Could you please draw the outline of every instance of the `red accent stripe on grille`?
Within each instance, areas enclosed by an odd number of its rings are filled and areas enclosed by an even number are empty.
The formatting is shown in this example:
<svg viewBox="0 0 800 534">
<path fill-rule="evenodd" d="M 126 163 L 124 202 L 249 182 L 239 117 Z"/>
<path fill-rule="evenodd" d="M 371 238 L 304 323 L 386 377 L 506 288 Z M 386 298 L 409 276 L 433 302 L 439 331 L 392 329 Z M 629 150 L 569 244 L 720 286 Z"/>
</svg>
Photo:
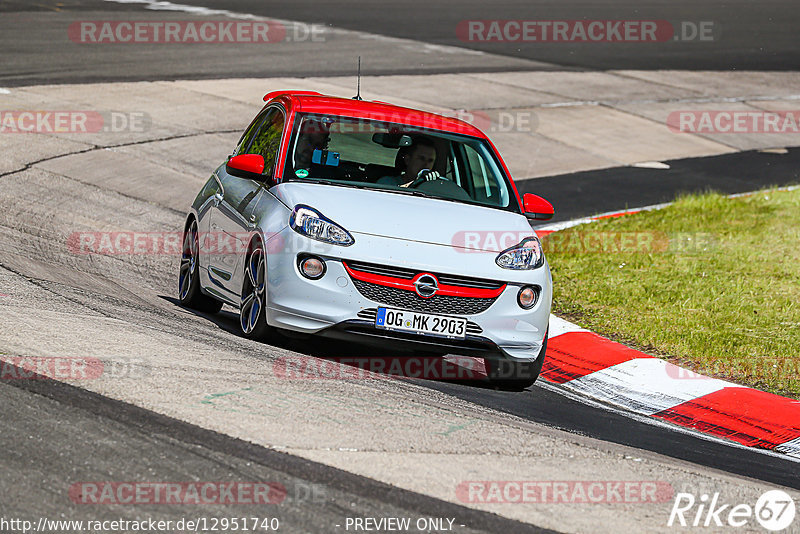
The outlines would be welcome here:
<svg viewBox="0 0 800 534">
<path fill-rule="evenodd" d="M 349 275 L 355 279 L 379 285 L 397 288 L 414 292 L 415 288 L 414 283 L 421 275 L 427 273 L 419 273 L 411 280 L 364 272 L 355 270 L 343 262 L 343 264 Z M 477 288 L 465 287 L 443 284 L 440 283 L 436 295 L 475 298 L 495 298 L 501 294 L 506 288 L 506 283 L 496 289 Z"/>
</svg>

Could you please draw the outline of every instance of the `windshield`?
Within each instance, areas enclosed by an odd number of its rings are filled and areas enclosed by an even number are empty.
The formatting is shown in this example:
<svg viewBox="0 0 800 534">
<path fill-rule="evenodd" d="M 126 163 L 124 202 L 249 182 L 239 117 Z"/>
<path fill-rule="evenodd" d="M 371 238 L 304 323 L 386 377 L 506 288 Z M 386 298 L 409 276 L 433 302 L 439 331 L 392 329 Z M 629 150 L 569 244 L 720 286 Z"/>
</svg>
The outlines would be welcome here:
<svg viewBox="0 0 800 534">
<path fill-rule="evenodd" d="M 418 128 L 406 125 L 331 115 L 297 114 L 283 174 L 283 180 L 323 181 L 341 185 L 427 196 L 520 212 L 516 197 L 489 144 L 478 138 Z"/>
</svg>

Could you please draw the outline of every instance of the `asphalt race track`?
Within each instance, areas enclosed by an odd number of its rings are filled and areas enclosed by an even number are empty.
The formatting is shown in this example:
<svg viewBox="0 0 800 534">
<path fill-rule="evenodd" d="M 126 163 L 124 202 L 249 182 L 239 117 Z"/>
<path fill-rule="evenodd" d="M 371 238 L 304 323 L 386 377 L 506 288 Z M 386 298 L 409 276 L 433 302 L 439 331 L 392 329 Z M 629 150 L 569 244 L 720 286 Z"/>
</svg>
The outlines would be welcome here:
<svg viewBox="0 0 800 534">
<path fill-rule="evenodd" d="M 543 196 L 559 207 L 553 221 L 565 221 L 606 212 L 659 204 L 670 201 L 680 194 L 713 191 L 728 194 L 746 193 L 768 187 L 793 185 L 800 182 L 800 149 L 789 149 L 787 154 L 778 155 L 756 151 L 751 151 L 718 156 L 668 161 L 671 168 L 657 171 L 632 167 L 594 170 L 525 181 L 518 186 L 520 192 L 534 192 Z M 612 196 L 607 191 L 615 191 Z"/>
<path fill-rule="evenodd" d="M 303 46 L 218 46 L 199 55 L 194 44 L 164 48 L 117 45 L 108 50 L 96 47 L 59 44 L 60 23 L 102 10 L 117 18 L 139 8 L 136 3 L 118 5 L 97 0 L 71 0 L 29 3 L 23 0 L 5 0 L 0 6 L 4 21 L 4 46 L 0 53 L 3 67 L 0 85 L 97 81 L 212 78 L 352 74 L 355 69 L 355 56 L 362 55 L 364 74 L 390 74 L 544 69 L 548 70 L 579 69 L 795 70 L 800 61 L 800 47 L 796 29 L 800 23 L 800 14 L 791 0 L 757 2 L 675 2 L 603 0 L 589 4 L 571 1 L 485 3 L 481 1 L 391 2 L 376 0 L 355 4 L 306 0 L 281 2 L 250 0 L 210 0 L 186 3 L 239 13 L 325 25 L 371 35 L 354 47 L 343 43 L 349 36 L 336 33 L 327 36 L 328 41 L 339 42 L 340 54 L 325 53 Z M 644 47 L 636 43 L 535 43 L 462 41 L 455 30 L 462 20 L 509 19 L 582 20 L 666 20 L 676 27 L 683 21 L 698 24 L 703 21 L 714 23 L 714 40 L 647 43 Z M 437 47 L 457 47 L 483 53 L 483 55 L 447 54 L 443 60 L 436 57 Z M 376 50 L 364 43 L 373 43 L 375 35 L 396 38 L 391 48 Z"/>
<path fill-rule="evenodd" d="M 332 1 L 322 4 L 309 0 L 294 2 L 260 2 L 253 0 L 201 1 L 194 5 L 221 7 L 229 10 L 308 22 L 324 22 L 338 27 L 450 46 L 462 46 L 485 52 L 540 62 L 561 67 L 581 69 L 662 69 L 723 70 L 734 69 L 771 70 L 794 70 L 799 61 L 798 40 L 795 29 L 800 18 L 791 1 L 769 1 L 756 4 L 740 1 L 673 2 L 601 0 L 597 2 L 565 1 L 518 1 L 487 4 L 476 0 L 462 2 L 454 0 L 433 3 L 417 0 L 406 2 L 384 2 L 377 0 L 359 3 L 359 9 L 347 9 Z M 623 20 L 637 18 L 645 20 L 667 20 L 677 27 L 681 21 L 694 22 L 713 21 L 713 34 L 723 38 L 710 49 L 701 42 L 684 41 L 679 43 L 665 42 L 642 52 L 639 46 L 627 44 L 621 48 L 608 44 L 590 48 L 579 45 L 564 47 L 556 43 L 472 42 L 451 30 L 464 20 L 571 20 L 580 18 L 595 20 Z"/>
<path fill-rule="evenodd" d="M 273 365 L 281 358 L 374 355 L 368 348 L 287 338 L 273 346 L 249 341 L 238 334 L 238 315 L 231 307 L 212 317 L 182 308 L 176 299 L 177 259 L 163 256 L 80 257 L 66 251 L 60 238 L 77 229 L 179 230 L 187 204 L 212 167 L 240 133 L 240 122 L 227 123 L 197 88 L 197 119 L 183 107 L 174 129 L 161 136 L 82 146 L 58 137 L 29 135 L 24 143 L 0 133 L 0 355 L 87 356 L 132 363 L 128 373 L 95 381 L 0 380 L 0 518 L 100 519 L 276 517 L 282 532 L 347 532 L 348 517 L 451 518 L 453 528 L 430 528 L 428 532 L 532 532 L 665 531 L 673 499 L 645 505 L 586 504 L 492 505 L 458 500 L 454 487 L 466 480 L 656 480 L 668 482 L 674 492 L 722 493 L 728 503 L 751 502 L 769 488 L 800 490 L 800 462 L 638 419 L 540 384 L 521 392 L 497 391 L 482 381 L 459 382 L 410 379 L 288 381 L 276 376 Z M 158 81 L 352 76 L 355 56 L 363 55 L 365 73 L 372 76 L 613 70 L 750 71 L 795 72 L 800 64 L 800 10 L 791 2 L 500 2 L 323 2 L 193 1 L 185 4 L 328 27 L 327 42 L 285 42 L 259 48 L 255 45 L 96 46 L 63 41 L 67 25 L 80 20 L 182 20 L 201 15 L 183 10 L 146 11 L 144 2 L 4 0 L 0 5 L 0 110 L 18 109 L 17 90 L 42 84 L 40 106 L 48 110 L 61 91 L 80 94 L 80 84 L 103 84 L 109 94 L 84 94 L 84 107 L 104 98 L 158 100 L 158 86 L 133 83 Z M 669 201 L 682 192 L 710 190 L 732 193 L 800 183 L 800 148 L 782 151 L 748 150 L 666 160 L 666 169 L 614 166 L 520 180 L 520 192 L 537 192 L 554 203 L 558 221 Z M 571 19 L 713 21 L 715 42 L 660 42 L 651 46 L 465 42 L 456 35 L 460 21 L 491 19 Z M 190 481 L 273 482 L 285 488 L 285 499 L 276 505 L 85 505 L 69 492 L 75 484 L 93 481 L 186 482 Z M 106 158 L 128 158 L 130 169 L 98 179 Z M 221 112 L 247 116 L 251 107 L 220 101 Z M 193 103 L 165 101 L 161 110 Z M 197 160 L 183 160 L 191 146 Z M 0 524 L 1 532 L 23 532 Z"/>
<path fill-rule="evenodd" d="M 548 530 L 423 496 L 319 464 L 257 446 L 56 382 L 29 382 L 19 388 L 2 387 L 1 397 L 6 411 L 16 414 L 11 422 L 4 418 L 2 435 L 6 452 L 3 494 L 4 517 L 24 517 L 30 513 L 32 501 L 40 503 L 36 512 L 55 518 L 64 512 L 64 508 L 43 485 L 30 485 L 31 477 L 40 477 L 50 488 L 69 483 L 72 469 L 96 476 L 112 472 L 121 479 L 135 479 L 145 469 L 154 472 L 168 472 L 176 479 L 220 480 L 234 473 L 249 480 L 276 480 L 286 488 L 288 506 L 278 514 L 282 528 L 290 531 L 323 532 L 340 522 L 343 508 L 356 507 L 360 514 L 373 517 L 434 516 L 456 517 L 470 526 L 462 532 L 501 531 L 544 532 Z M 46 466 L 51 457 L 65 457 L 60 470 L 13 469 L 20 464 Z M 180 508 L 160 517 L 166 520 L 203 514 L 203 507 Z M 225 510 L 232 516 L 246 516 L 252 512 L 248 506 L 241 504 Z M 23 448 L 11 437 L 32 434 Z"/>
</svg>

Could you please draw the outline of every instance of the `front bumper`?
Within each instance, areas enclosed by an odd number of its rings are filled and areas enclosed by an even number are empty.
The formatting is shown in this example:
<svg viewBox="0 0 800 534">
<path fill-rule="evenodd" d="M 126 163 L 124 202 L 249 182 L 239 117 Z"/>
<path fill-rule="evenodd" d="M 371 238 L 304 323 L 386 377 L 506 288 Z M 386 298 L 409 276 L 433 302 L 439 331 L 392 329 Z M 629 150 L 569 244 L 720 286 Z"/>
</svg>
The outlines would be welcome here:
<svg viewBox="0 0 800 534">
<path fill-rule="evenodd" d="M 469 324 L 466 337 L 462 340 L 417 334 L 386 331 L 374 327 L 374 310 L 382 306 L 394 308 L 399 306 L 369 298 L 357 289 L 342 262 L 343 257 L 332 257 L 329 253 L 334 252 L 351 259 L 360 256 L 354 247 L 327 247 L 324 254 L 309 246 L 310 250 L 283 251 L 277 254 L 270 254 L 268 260 L 267 322 L 273 326 L 298 332 L 318 334 L 328 337 L 358 341 L 386 346 L 387 339 L 396 348 L 409 348 L 475 356 L 496 357 L 530 361 L 536 359 L 541 349 L 548 326 L 552 296 L 552 287 L 548 265 L 521 275 L 529 278 L 523 282 L 508 282 L 504 290 L 485 311 L 469 314 L 455 314 L 416 309 L 410 305 L 402 308 L 412 310 L 467 318 Z M 297 266 L 297 255 L 304 252 L 316 254 L 325 260 L 326 272 L 322 278 L 313 281 L 302 276 Z M 517 304 L 517 294 L 522 285 L 533 284 L 542 287 L 539 299 L 532 309 L 524 310 Z M 419 243 L 407 251 L 407 255 L 430 259 L 432 253 L 442 256 L 441 246 Z M 358 258 L 364 261 L 378 261 L 379 256 L 372 255 Z M 459 265 L 445 258 L 441 265 Z M 381 238 L 373 238 L 372 251 L 376 249 L 374 241 Z M 427 265 L 422 264 L 419 269 L 425 272 Z M 413 258 L 404 265 L 414 265 Z M 447 267 L 439 267 L 440 272 Z"/>
<path fill-rule="evenodd" d="M 380 329 L 376 328 L 373 322 L 362 320 L 348 320 L 319 331 L 318 335 L 333 339 L 356 342 L 385 349 L 388 343 L 394 350 L 419 351 L 424 351 L 441 354 L 455 354 L 479 357 L 487 357 L 494 356 L 500 358 L 505 356 L 495 343 L 485 337 L 469 334 L 463 339 L 454 339 Z"/>
</svg>

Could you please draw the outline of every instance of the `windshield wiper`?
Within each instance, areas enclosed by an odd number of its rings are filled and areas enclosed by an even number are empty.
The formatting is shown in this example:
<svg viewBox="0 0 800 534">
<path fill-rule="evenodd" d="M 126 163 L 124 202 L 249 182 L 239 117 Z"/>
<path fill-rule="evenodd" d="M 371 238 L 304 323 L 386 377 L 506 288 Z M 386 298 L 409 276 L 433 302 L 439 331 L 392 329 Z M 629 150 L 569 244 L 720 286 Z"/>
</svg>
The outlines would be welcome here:
<svg viewBox="0 0 800 534">
<path fill-rule="evenodd" d="M 391 189 L 375 188 L 375 190 L 388 192 L 393 193 L 409 195 L 416 196 L 420 196 L 428 198 L 439 198 L 428 194 L 418 190 L 412 189 Z"/>
<path fill-rule="evenodd" d="M 304 183 L 314 183 L 326 185 L 334 185 L 342 187 L 349 187 L 367 190 L 379 191 L 407 195 L 449 201 L 451 202 L 483 206 L 482 204 L 474 202 L 469 202 L 462 200 L 434 195 L 431 195 L 419 190 L 406 188 L 400 189 L 378 188 L 367 185 L 359 185 L 351 183 L 344 183 L 334 180 L 311 178 L 291 178 L 284 181 L 294 181 Z"/>
<path fill-rule="evenodd" d="M 339 181 L 335 180 L 328 179 L 308 178 L 291 178 L 284 181 L 294 181 L 304 183 L 314 183 L 326 185 L 334 185 L 344 187 L 351 187 L 355 188 L 366 189 L 367 187 L 354 184 L 350 183 L 343 183 Z"/>
<path fill-rule="evenodd" d="M 475 204 L 472 202 L 468 202 L 463 200 L 452 198 L 428 194 L 422 191 L 414 189 L 406 189 L 402 190 L 392 189 L 380 189 L 378 190 L 402 194 L 417 196 L 434 199 L 466 204 Z"/>
<path fill-rule="evenodd" d="M 337 180 L 313 178 L 293 178 L 285 181 L 293 181 L 309 183 L 314 183 L 326 185 L 333 185 L 345 187 L 350 187 L 376 191 L 380 191 L 432 198 L 441 198 L 441 197 L 430 195 L 421 191 L 413 189 L 392 189 L 375 187 L 371 187 L 369 184 L 365 185 L 361 185 L 350 183 L 343 183 Z"/>
</svg>

